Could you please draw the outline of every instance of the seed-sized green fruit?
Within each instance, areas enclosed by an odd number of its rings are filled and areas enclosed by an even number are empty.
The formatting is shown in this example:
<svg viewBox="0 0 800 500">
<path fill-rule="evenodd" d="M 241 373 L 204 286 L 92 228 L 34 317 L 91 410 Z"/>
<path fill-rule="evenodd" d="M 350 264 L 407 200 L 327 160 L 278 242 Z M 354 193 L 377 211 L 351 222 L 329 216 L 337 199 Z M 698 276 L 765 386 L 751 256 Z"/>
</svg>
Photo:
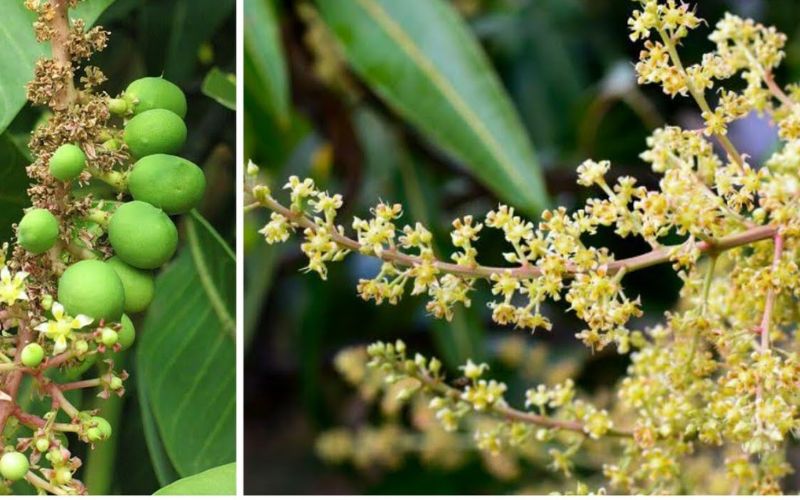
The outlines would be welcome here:
<svg viewBox="0 0 800 500">
<path fill-rule="evenodd" d="M 54 473 L 52 477 L 53 482 L 58 485 L 64 485 L 68 483 L 72 480 L 72 472 L 66 465 L 61 467 L 57 467 L 54 469 Z"/>
<path fill-rule="evenodd" d="M 165 109 L 173 112 L 184 119 L 187 109 L 187 104 L 185 95 L 179 87 L 171 82 L 162 78 L 156 77 L 145 77 L 134 81 L 129 85 L 125 91 L 125 96 L 131 98 L 136 101 L 133 107 L 134 114 L 138 114 L 151 109 Z"/>
<path fill-rule="evenodd" d="M 162 209 L 169 214 L 177 214 L 187 212 L 196 206 L 202 198 L 206 187 L 206 181 L 203 171 L 193 162 L 177 156 L 165 154 L 157 154 L 143 157 L 135 163 L 128 179 L 128 188 L 134 199 L 144 201 Z"/>
<path fill-rule="evenodd" d="M 77 146 L 73 144 L 64 144 L 59 147 L 50 158 L 49 165 L 49 169 L 52 176 L 61 181 L 70 181 L 79 176 L 86 166 L 86 157 L 83 151 Z"/>
<path fill-rule="evenodd" d="M 155 287 L 152 272 L 134 267 L 126 263 L 116 255 L 106 262 L 114 269 L 122 283 L 125 294 L 125 303 L 124 312 L 130 314 L 144 311 L 149 305 L 153 299 Z"/>
<path fill-rule="evenodd" d="M 41 453 L 45 453 L 49 448 L 50 447 L 50 443 L 49 439 L 42 437 L 43 438 L 38 438 L 35 442 L 35 446 L 37 450 Z"/>
<path fill-rule="evenodd" d="M 141 113 L 129 120 L 125 127 L 123 138 L 133 156 L 137 158 L 142 158 L 149 155 L 161 153 L 171 154 L 179 151 L 185 142 L 187 134 L 186 126 L 180 116 L 171 111 L 163 109 L 152 109 Z"/>
<path fill-rule="evenodd" d="M 9 452 L 5 452 L 0 459 L 0 474 L 6 479 L 12 481 L 16 481 L 24 477 L 27 473 L 29 469 L 29 462 L 26 456 L 19 452 L 11 451 Z"/>
<path fill-rule="evenodd" d="M 21 353 L 21 361 L 23 365 L 30 368 L 34 368 L 40 365 L 44 357 L 44 351 L 41 345 L 37 343 L 30 343 L 24 347 Z"/>
<path fill-rule="evenodd" d="M 117 342 L 118 338 L 118 333 L 113 329 L 108 327 L 102 328 L 101 337 L 101 341 L 103 345 L 110 348 L 114 346 Z"/>
<path fill-rule="evenodd" d="M 117 322 L 123 313 L 125 298 L 123 285 L 113 268 L 105 262 L 94 260 L 84 260 L 71 265 L 64 272 L 58 282 L 58 300 L 65 308 L 67 313 L 72 316 L 83 314 L 97 320 L 103 319 L 109 322 Z"/>
<path fill-rule="evenodd" d="M 90 441 L 94 442 L 107 439 L 112 435 L 112 429 L 108 421 L 101 417 L 94 416 L 89 419 L 89 428 L 87 431 L 87 436 Z"/>
<path fill-rule="evenodd" d="M 39 208 L 35 208 L 27 212 L 20 221 L 17 234 L 19 244 L 28 251 L 34 254 L 39 254 L 47 251 L 53 246 L 59 234 L 59 225 L 58 221 L 52 213 L 45 209 Z"/>
<path fill-rule="evenodd" d="M 122 327 L 118 333 L 118 341 L 121 347 L 121 350 L 125 350 L 131 347 L 135 340 L 135 329 L 133 323 L 127 315 L 123 314 L 120 322 Z"/>
<path fill-rule="evenodd" d="M 148 203 L 140 201 L 133 201 L 124 204 L 117 209 L 109 222 L 108 231 L 109 240 L 117 256 L 125 262 L 132 266 L 143 269 L 154 269 L 162 265 L 170 259 L 176 250 L 178 239 L 177 228 L 164 212 Z"/>
<path fill-rule="evenodd" d="M 115 391 L 120 389 L 123 385 L 123 380 L 119 377 L 113 376 L 110 381 L 108 386 L 111 390 Z"/>
</svg>

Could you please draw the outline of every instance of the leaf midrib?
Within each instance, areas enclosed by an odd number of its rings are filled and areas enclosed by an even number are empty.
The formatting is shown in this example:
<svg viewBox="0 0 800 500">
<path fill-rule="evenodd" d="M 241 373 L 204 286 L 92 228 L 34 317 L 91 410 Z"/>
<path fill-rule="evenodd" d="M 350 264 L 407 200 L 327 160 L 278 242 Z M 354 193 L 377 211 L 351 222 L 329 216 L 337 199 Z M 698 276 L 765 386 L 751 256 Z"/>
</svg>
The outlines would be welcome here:
<svg viewBox="0 0 800 500">
<path fill-rule="evenodd" d="M 491 132 L 467 104 L 457 90 L 426 56 L 399 24 L 397 24 L 375 0 L 357 0 L 364 10 L 383 30 L 428 78 L 461 117 L 467 125 L 498 161 L 498 166 L 515 182 L 522 187 L 527 184 L 526 180 L 522 179 L 506 154 Z"/>
</svg>

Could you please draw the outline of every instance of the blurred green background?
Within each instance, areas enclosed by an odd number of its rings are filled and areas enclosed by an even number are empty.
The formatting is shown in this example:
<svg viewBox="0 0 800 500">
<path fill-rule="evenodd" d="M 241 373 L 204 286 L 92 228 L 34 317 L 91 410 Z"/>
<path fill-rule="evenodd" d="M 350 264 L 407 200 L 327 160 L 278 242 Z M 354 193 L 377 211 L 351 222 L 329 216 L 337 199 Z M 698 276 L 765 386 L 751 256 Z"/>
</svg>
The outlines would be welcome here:
<svg viewBox="0 0 800 500">
<path fill-rule="evenodd" d="M 267 219 L 264 212 L 245 218 L 245 265 L 245 492 L 250 493 L 419 493 L 480 494 L 516 492 L 545 479 L 550 472 L 533 467 L 509 478 L 487 472 L 478 453 L 471 453 L 459 468 L 446 470 L 428 465 L 410 454 L 392 468 L 326 464 L 315 455 L 315 438 L 330 427 L 362 428 L 381 419 L 333 369 L 333 358 L 343 347 L 401 338 L 413 349 L 442 358 L 451 372 L 468 357 L 493 362 L 511 340 L 543 353 L 528 370 L 494 369 L 493 376 L 509 382 L 509 402 L 520 404 L 524 388 L 544 381 L 548 373 L 575 377 L 582 391 L 607 391 L 624 372 L 628 360 L 611 349 L 592 355 L 574 338 L 580 323 L 557 304 L 545 312 L 554 322 L 553 332 L 535 334 L 503 329 L 491 323 L 486 286 L 474 294 L 472 309 L 460 309 L 450 324 L 426 316 L 423 298 L 406 296 L 399 306 L 366 304 L 355 295 L 357 280 L 377 271 L 376 261 L 355 254 L 329 268 L 328 282 L 298 271 L 305 263 L 296 241 L 269 248 L 256 232 Z M 341 19 L 327 9 L 329 2 L 246 0 L 245 157 L 258 163 L 275 192 L 289 175 L 310 176 L 324 189 L 345 195 L 340 222 L 348 227 L 352 215 L 364 217 L 379 199 L 404 204 L 403 224 L 421 220 L 435 233 L 442 255 L 451 251 L 448 233 L 452 219 L 468 214 L 481 217 L 499 201 L 512 198 L 488 185 L 477 166 L 440 147 L 436 137 L 387 99 L 385 91 L 344 57 L 333 41 L 357 39 L 357 18 Z M 667 122 L 696 129 L 701 119 L 689 99 L 672 100 L 655 87 L 637 87 L 633 68 L 640 46 L 629 41 L 625 23 L 635 3 L 621 0 L 453 0 L 448 2 L 490 60 L 533 146 L 535 161 L 523 167 L 542 173 L 550 199 L 535 201 L 575 208 L 592 193 L 575 184 L 575 167 L 587 158 L 613 160 L 612 176 L 632 175 L 651 188 L 659 181 L 639 158 L 649 131 Z M 800 76 L 800 10 L 794 0 L 703 0 L 696 10 L 712 27 L 725 11 L 755 18 L 788 34 L 787 58 L 778 75 L 781 82 L 797 81 Z M 677 299 L 679 281 L 667 265 L 625 277 L 628 295 L 641 295 L 646 313 L 633 326 L 653 325 Z M 764 119 L 753 116 L 736 123 L 730 132 L 734 141 L 757 162 L 775 148 L 775 133 Z M 606 245 L 620 258 L 648 250 L 645 244 L 615 239 L 608 231 L 591 243 Z M 684 60 L 693 62 L 712 47 L 704 27 L 691 35 L 683 48 Z M 502 242 L 484 230 L 477 259 L 486 264 L 498 263 Z M 435 21 L 397 18 L 405 26 Z M 407 4 L 421 7 L 422 0 L 411 0 Z"/>
<path fill-rule="evenodd" d="M 134 316 L 138 336 L 133 348 L 116 357 L 116 368 L 129 371 L 125 398 L 95 399 L 96 390 L 74 391 L 69 395 L 81 409 L 100 408 L 113 427 L 113 438 L 91 450 L 73 438 L 70 448 L 84 462 L 78 476 L 93 494 L 151 494 L 164 485 L 214 466 L 235 461 L 235 346 L 233 333 L 226 333 L 209 312 L 193 264 L 198 255 L 207 260 L 211 278 L 231 315 L 235 315 L 235 262 L 230 249 L 236 242 L 235 205 L 235 112 L 219 102 L 227 102 L 236 82 L 225 83 L 217 77 L 236 73 L 235 0 L 86 0 L 74 16 L 86 12 L 101 13 L 96 22 L 111 32 L 107 49 L 93 57 L 89 63 L 101 68 L 109 80 L 99 89 L 115 96 L 138 77 L 162 75 L 182 88 L 188 99 L 188 139 L 181 155 L 203 167 L 209 186 L 198 212 L 210 225 L 191 215 L 174 219 L 182 237 L 176 259 L 159 271 L 156 300 L 148 311 Z M 11 223 L 18 221 L 23 209 L 31 205 L 24 192 L 28 185 L 24 167 L 31 161 L 27 145 L 30 132 L 47 112 L 27 104 L 17 113 L 8 100 L 0 104 L 0 115 L 14 117 L 7 128 L 0 127 L 0 241 L 8 241 L 12 235 Z M 33 14 L 24 9 L 22 1 L 10 0 L 3 7 L 5 29 L 0 39 L 12 36 L 20 52 L 0 64 L 0 91 L 22 105 L 25 91 L 21 84 L 8 88 L 8 77 L 15 76 L 20 82 L 30 80 L 36 54 L 43 50 L 33 39 Z M 45 413 L 47 402 L 25 385 L 21 391 L 21 402 Z M 197 320 L 171 325 L 163 317 L 175 318 L 187 311 L 176 306 L 189 303 L 201 311 L 187 310 Z M 161 383 L 163 379 L 182 396 L 169 398 Z M 22 480 L 15 485 L 16 492 L 33 493 Z M 106 370 L 94 366 L 83 377 L 92 378 Z M 10 75 L 24 64 L 29 66 L 30 73 Z M 189 244 L 185 233 L 191 229 L 198 239 Z M 210 345 L 218 348 L 215 358 L 208 360 Z M 158 290 L 172 290 L 172 296 L 166 297 Z M 22 55 L 34 54 L 28 61 Z"/>
</svg>

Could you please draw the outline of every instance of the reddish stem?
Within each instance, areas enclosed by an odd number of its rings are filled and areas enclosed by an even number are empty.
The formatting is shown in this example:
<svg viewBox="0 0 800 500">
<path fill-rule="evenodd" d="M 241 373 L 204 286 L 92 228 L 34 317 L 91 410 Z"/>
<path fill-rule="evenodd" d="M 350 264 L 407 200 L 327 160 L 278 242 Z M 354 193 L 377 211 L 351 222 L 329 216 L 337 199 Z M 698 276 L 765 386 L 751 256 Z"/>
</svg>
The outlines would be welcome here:
<svg viewBox="0 0 800 500">
<path fill-rule="evenodd" d="M 13 415 L 19 419 L 21 423 L 32 429 L 38 429 L 43 427 L 46 425 L 47 421 L 38 416 L 24 412 L 21 408 L 17 407 L 14 410 Z"/>
<path fill-rule="evenodd" d="M 63 392 L 74 390 L 83 389 L 93 387 L 97 387 L 101 385 L 101 382 L 99 378 L 89 379 L 66 383 L 58 385 L 58 388 Z"/>
</svg>

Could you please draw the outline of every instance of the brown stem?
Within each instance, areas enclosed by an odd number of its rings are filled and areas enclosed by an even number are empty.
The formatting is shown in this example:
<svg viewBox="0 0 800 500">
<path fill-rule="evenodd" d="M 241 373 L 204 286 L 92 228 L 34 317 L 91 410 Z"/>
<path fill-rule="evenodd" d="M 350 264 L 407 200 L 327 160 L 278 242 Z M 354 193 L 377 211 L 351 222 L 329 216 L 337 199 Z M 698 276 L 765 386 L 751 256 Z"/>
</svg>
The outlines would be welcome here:
<svg viewBox="0 0 800 500">
<path fill-rule="evenodd" d="M 494 274 L 502 274 L 507 272 L 518 279 L 528 279 L 538 277 L 543 273 L 539 267 L 531 265 L 512 267 L 504 267 L 482 266 L 468 267 L 436 260 L 433 264 L 439 271 L 466 277 L 488 279 Z M 697 244 L 697 248 L 703 253 L 718 252 L 766 239 L 773 238 L 778 230 L 772 226 L 756 226 L 749 229 L 711 241 L 704 241 Z M 633 271 L 668 262 L 672 250 L 679 248 L 683 244 L 669 247 L 661 247 L 637 256 L 613 261 L 606 265 L 608 273 L 612 275 L 624 270 Z M 270 197 L 260 204 L 264 207 L 281 214 L 300 227 L 319 231 L 319 226 L 303 214 L 291 211 Z M 406 267 L 410 267 L 422 263 L 422 259 L 417 256 L 409 255 L 393 249 L 385 249 L 378 258 Z M 360 243 L 334 230 L 331 237 L 339 246 L 358 252 L 363 248 Z M 573 264 L 567 263 L 567 274 L 573 275 L 582 271 Z"/>
<path fill-rule="evenodd" d="M 542 427 L 576 432 L 588 436 L 589 434 L 585 429 L 582 421 L 562 420 L 519 410 L 506 405 L 496 405 L 489 408 L 488 412 L 509 420 L 522 422 Z M 424 370 L 414 375 L 426 386 L 440 395 L 456 400 L 461 400 L 461 392 L 445 383 L 436 379 Z M 614 437 L 632 437 L 633 433 L 629 431 L 612 429 L 608 431 L 607 436 Z"/>
<path fill-rule="evenodd" d="M 69 7 L 69 0 L 52 0 L 54 15 L 50 22 L 53 33 L 51 40 L 52 52 L 52 58 L 58 65 L 70 68 L 70 76 L 72 73 L 72 68 L 71 55 L 68 48 L 69 44 L 70 30 L 68 13 Z M 56 98 L 55 109 L 63 109 L 68 107 L 75 97 L 75 90 L 74 83 L 71 76 L 67 80 L 64 87 Z"/>
</svg>

